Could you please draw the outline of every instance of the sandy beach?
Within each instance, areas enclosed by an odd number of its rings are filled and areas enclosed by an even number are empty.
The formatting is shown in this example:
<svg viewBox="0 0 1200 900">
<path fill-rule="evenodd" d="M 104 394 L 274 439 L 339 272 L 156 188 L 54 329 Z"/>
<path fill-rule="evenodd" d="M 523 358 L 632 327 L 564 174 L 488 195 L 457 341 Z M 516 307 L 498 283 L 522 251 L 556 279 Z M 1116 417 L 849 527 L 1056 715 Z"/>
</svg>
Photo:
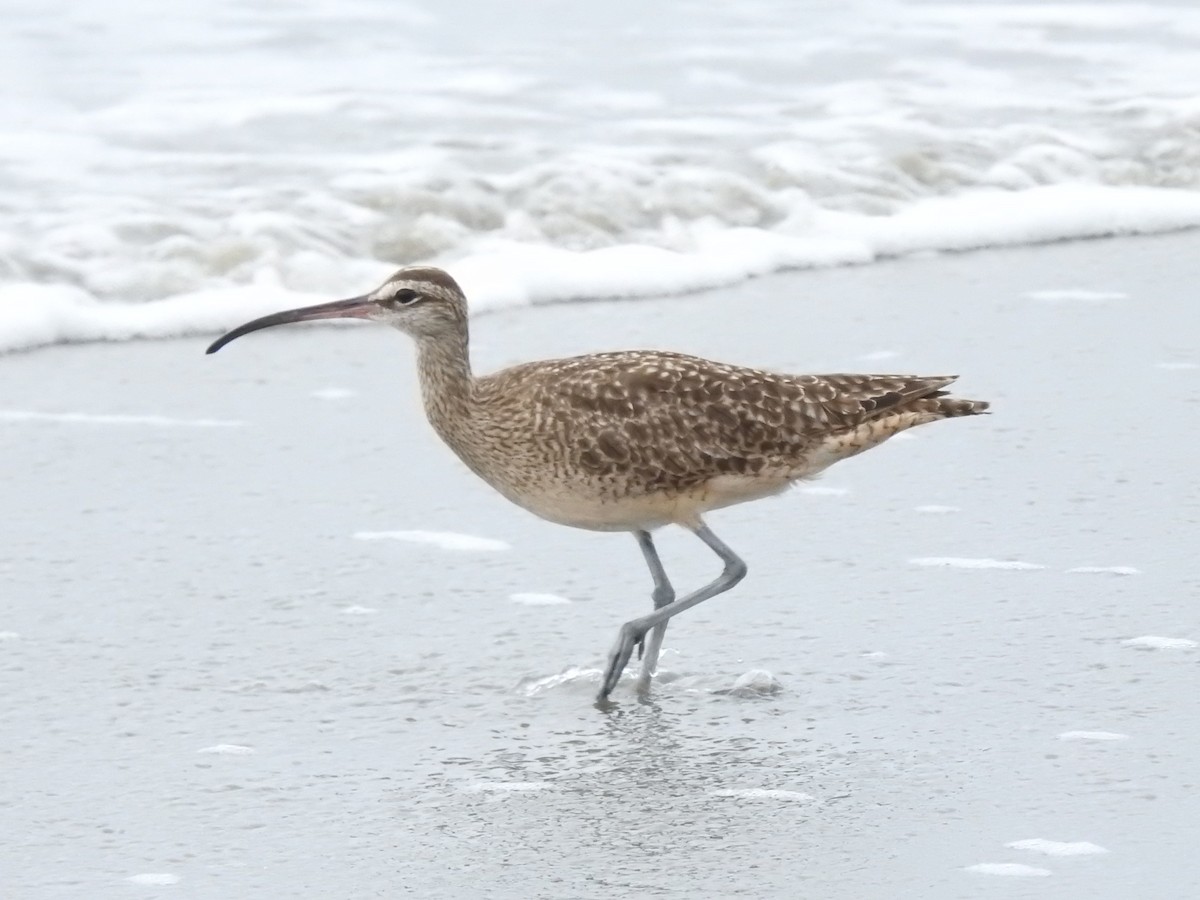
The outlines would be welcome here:
<svg viewBox="0 0 1200 900">
<path fill-rule="evenodd" d="M 711 527 L 748 560 L 751 574 L 734 592 L 674 620 L 653 699 L 638 703 L 627 678 L 608 713 L 591 706 L 600 664 L 621 622 L 650 608 L 650 582 L 632 538 L 556 528 L 507 504 L 456 462 L 423 421 L 408 340 L 381 327 L 299 328 L 254 335 L 209 358 L 202 339 L 55 347 L 0 358 L 0 444 L 5 462 L 0 527 L 0 682 L 5 708 L 0 775 L 0 893 L 9 898 L 250 897 L 595 898 L 1185 898 L 1200 892 L 1194 866 L 1200 713 L 1196 548 L 1200 506 L 1200 308 L 1194 296 L 1200 233 L 913 257 L 859 268 L 778 274 L 696 296 L 523 308 L 481 316 L 473 326 L 476 369 L 599 349 L 658 346 L 787 371 L 959 372 L 961 395 L 994 401 L 994 416 L 922 427 L 784 497 L 713 514 Z M 711 578 L 713 558 L 689 535 L 663 533 L 659 547 L 678 587 Z"/>
</svg>

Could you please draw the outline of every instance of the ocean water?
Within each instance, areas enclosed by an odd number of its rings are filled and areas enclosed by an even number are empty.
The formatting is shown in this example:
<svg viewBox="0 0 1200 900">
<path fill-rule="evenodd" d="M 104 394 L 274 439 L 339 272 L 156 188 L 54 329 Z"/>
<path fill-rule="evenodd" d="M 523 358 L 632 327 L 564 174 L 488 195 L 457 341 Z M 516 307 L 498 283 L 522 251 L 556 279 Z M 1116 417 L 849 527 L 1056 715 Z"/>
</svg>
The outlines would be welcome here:
<svg viewBox="0 0 1200 900">
<path fill-rule="evenodd" d="M 855 264 L 914 253 L 1200 226 L 1200 11 L 1191 2 L 918 2 L 914 0 L 774 0 L 493 4 L 470 0 L 431 3 L 229 0 L 161 7 L 136 0 L 89 4 L 4 0 L 0 54 L 0 351 L 67 342 L 210 333 L 279 306 L 363 290 L 397 265 L 429 260 L 451 268 L 480 308 L 602 297 L 685 293 L 787 268 Z"/>
</svg>

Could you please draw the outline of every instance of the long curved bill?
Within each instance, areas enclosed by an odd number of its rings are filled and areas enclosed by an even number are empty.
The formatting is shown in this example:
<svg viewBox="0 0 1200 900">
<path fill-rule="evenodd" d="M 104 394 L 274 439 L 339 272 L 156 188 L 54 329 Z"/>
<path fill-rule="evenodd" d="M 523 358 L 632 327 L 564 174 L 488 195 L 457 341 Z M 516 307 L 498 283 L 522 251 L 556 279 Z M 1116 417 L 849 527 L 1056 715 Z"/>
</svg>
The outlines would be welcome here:
<svg viewBox="0 0 1200 900">
<path fill-rule="evenodd" d="M 322 319 L 337 318 L 368 318 L 368 314 L 375 308 L 375 303 L 364 296 L 271 314 L 246 323 L 230 331 L 212 343 L 206 350 L 207 354 L 215 353 L 231 341 L 251 332 L 279 325 Z"/>
</svg>

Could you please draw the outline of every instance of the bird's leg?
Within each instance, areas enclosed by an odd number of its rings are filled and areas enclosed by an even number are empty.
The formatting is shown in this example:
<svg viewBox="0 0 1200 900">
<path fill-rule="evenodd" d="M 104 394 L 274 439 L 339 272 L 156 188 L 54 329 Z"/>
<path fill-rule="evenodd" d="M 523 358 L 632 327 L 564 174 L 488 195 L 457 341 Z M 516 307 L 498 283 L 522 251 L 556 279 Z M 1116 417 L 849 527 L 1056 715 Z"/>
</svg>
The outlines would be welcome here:
<svg viewBox="0 0 1200 900">
<path fill-rule="evenodd" d="M 699 523 L 693 530 L 725 563 L 723 572 L 712 582 L 687 596 L 669 603 L 647 615 L 627 622 L 621 627 L 617 641 L 611 652 L 598 697 L 598 701 L 605 701 L 616 685 L 635 648 L 650 629 L 665 623 L 674 616 L 710 598 L 727 591 L 745 577 L 747 567 L 737 554 L 712 533 L 704 523 Z"/>
<path fill-rule="evenodd" d="M 644 556 L 654 582 L 653 600 L 656 611 L 675 601 L 675 592 L 662 565 L 649 531 L 637 530 L 635 536 Z M 644 634 L 638 645 L 638 655 L 643 663 L 638 685 L 638 690 L 646 690 L 657 667 L 660 652 L 668 624 L 664 621 L 653 628 L 647 642 Z"/>
</svg>

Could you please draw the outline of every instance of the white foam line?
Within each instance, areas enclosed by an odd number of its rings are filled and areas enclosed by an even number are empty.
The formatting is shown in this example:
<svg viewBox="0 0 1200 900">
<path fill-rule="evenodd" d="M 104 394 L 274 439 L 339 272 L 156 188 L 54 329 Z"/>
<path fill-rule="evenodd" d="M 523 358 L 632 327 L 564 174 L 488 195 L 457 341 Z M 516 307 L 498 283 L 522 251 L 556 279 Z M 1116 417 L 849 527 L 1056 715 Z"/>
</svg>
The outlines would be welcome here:
<svg viewBox="0 0 1200 900">
<path fill-rule="evenodd" d="M 1138 649 L 1155 650 L 1180 650 L 1193 649 L 1200 645 L 1194 640 L 1183 638 L 1179 638 L 1145 635 L 1122 641 L 1122 645 Z"/>
<path fill-rule="evenodd" d="M 959 507 L 950 506 L 944 505 L 928 504 L 915 507 L 915 511 L 923 513 L 934 514 L 944 514 L 953 513 L 961 511 Z"/>
<path fill-rule="evenodd" d="M 49 413 L 25 410 L 0 410 L 0 421 L 21 422 L 47 422 L 71 424 L 100 425 L 143 425 L 157 427 L 202 427 L 217 428 L 242 426 L 243 422 L 232 420 L 208 419 L 183 419 L 153 415 L 134 415 L 77 413 Z"/>
<path fill-rule="evenodd" d="M 219 744 L 197 750 L 198 753 L 228 755 L 249 755 L 255 752 L 253 748 L 245 745 L 225 744 Z"/>
<path fill-rule="evenodd" d="M 519 604 L 533 606 L 566 605 L 572 603 L 570 599 L 557 595 L 544 593 L 518 592 L 509 595 L 511 601 Z"/>
<path fill-rule="evenodd" d="M 1016 863 L 982 863 L 965 867 L 964 871 L 979 874 L 993 875 L 1011 877 L 1042 877 L 1049 876 L 1053 873 L 1047 869 Z"/>
<path fill-rule="evenodd" d="M 317 399 L 328 400 L 333 401 L 347 399 L 357 396 L 357 392 L 348 389 L 333 387 L 329 387 L 312 391 L 310 396 Z"/>
<path fill-rule="evenodd" d="M 598 669 L 575 667 L 570 667 L 557 674 L 529 680 L 523 682 L 521 688 L 526 695 L 531 697 L 564 684 L 580 681 L 595 682 L 601 673 Z"/>
<path fill-rule="evenodd" d="M 1101 291 L 1073 288 L 1071 289 L 1043 290 L 1028 292 L 1024 295 L 1026 298 L 1046 302 L 1103 302 L 1128 299 L 1128 295 L 1120 292 Z"/>
<path fill-rule="evenodd" d="M 762 669 L 753 669 L 744 673 L 737 678 L 730 693 L 746 696 L 775 694 L 782 690 L 782 686 L 778 679 L 770 672 Z"/>
<path fill-rule="evenodd" d="M 1200 194 L 1184 189 L 1063 183 L 1018 189 L 991 187 L 917 200 L 886 216 L 821 208 L 807 199 L 797 204 L 777 229 L 719 225 L 706 215 L 698 224 L 672 226 L 670 233 L 680 232 L 680 250 L 649 244 L 620 244 L 579 252 L 532 242 L 543 221 L 503 228 L 496 237 L 465 236 L 454 242 L 454 275 L 479 310 L 599 297 L 647 297 L 734 284 L 760 274 L 796 268 L 857 264 L 919 252 L 1033 244 L 1064 239 L 1171 231 L 1200 225 Z M 256 316 L 328 299 L 286 290 L 275 280 L 272 255 L 256 260 L 265 273 L 253 283 L 231 287 L 206 287 L 147 303 L 100 302 L 84 289 L 22 281 L 0 285 L 0 352 L 83 341 L 144 339 L 218 333 Z M 381 263 L 347 259 L 336 267 L 352 273 L 349 284 L 385 273 Z M 616 191 L 643 189 L 640 173 L 633 182 L 620 175 Z M 638 226 L 632 221 L 617 224 L 620 239 L 631 239 Z M 753 155 L 774 168 L 770 153 Z M 531 181 L 528 171 L 516 181 Z M 801 234 L 791 225 L 805 223 Z"/>
<path fill-rule="evenodd" d="M 1109 853 L 1108 849 L 1096 844 L 1084 841 L 1076 842 L 1065 842 L 1036 838 L 1009 842 L 1004 846 L 1014 849 L 1031 851 L 1053 856 L 1069 856 L 1102 854 Z"/>
<path fill-rule="evenodd" d="M 1121 733 L 1098 731 L 1067 731 L 1058 735 L 1058 740 L 1071 741 L 1119 741 L 1129 739 L 1129 735 Z"/>
<path fill-rule="evenodd" d="M 1134 567 L 1126 566 L 1111 566 L 1107 567 L 1097 566 L 1080 566 L 1065 570 L 1070 574 L 1111 574 L 1123 576 L 1127 576 L 1141 574 L 1140 570 Z"/>
<path fill-rule="evenodd" d="M 126 880 L 134 884 L 147 885 L 168 885 L 178 883 L 180 879 L 177 875 L 166 873 L 144 873 L 130 876 Z"/>
<path fill-rule="evenodd" d="M 358 532 L 353 535 L 354 539 L 367 541 L 382 540 L 394 540 L 435 546 L 441 549 L 457 551 L 498 551 L 511 549 L 509 544 L 500 540 L 461 533 L 417 530 L 401 530 L 403 531 Z"/>
<path fill-rule="evenodd" d="M 151 302 L 101 302 L 82 289 L 69 286 L 26 282 L 0 285 L 0 351 L 28 349 L 51 344 L 179 337 L 184 335 L 217 334 L 249 318 L 289 308 L 315 303 L 327 298 L 317 294 L 299 294 L 265 282 L 226 288 L 207 288 Z"/>
<path fill-rule="evenodd" d="M 790 802 L 811 802 L 816 799 L 810 794 L 804 792 L 780 789 L 747 788 L 745 789 L 729 789 L 713 791 L 710 796 L 728 798 L 759 800 L 782 800 Z"/>
<path fill-rule="evenodd" d="M 1045 566 L 1020 561 L 1000 560 L 985 558 L 928 557 L 911 559 L 909 563 L 920 566 L 971 569 L 1033 570 L 1045 569 Z"/>
</svg>

